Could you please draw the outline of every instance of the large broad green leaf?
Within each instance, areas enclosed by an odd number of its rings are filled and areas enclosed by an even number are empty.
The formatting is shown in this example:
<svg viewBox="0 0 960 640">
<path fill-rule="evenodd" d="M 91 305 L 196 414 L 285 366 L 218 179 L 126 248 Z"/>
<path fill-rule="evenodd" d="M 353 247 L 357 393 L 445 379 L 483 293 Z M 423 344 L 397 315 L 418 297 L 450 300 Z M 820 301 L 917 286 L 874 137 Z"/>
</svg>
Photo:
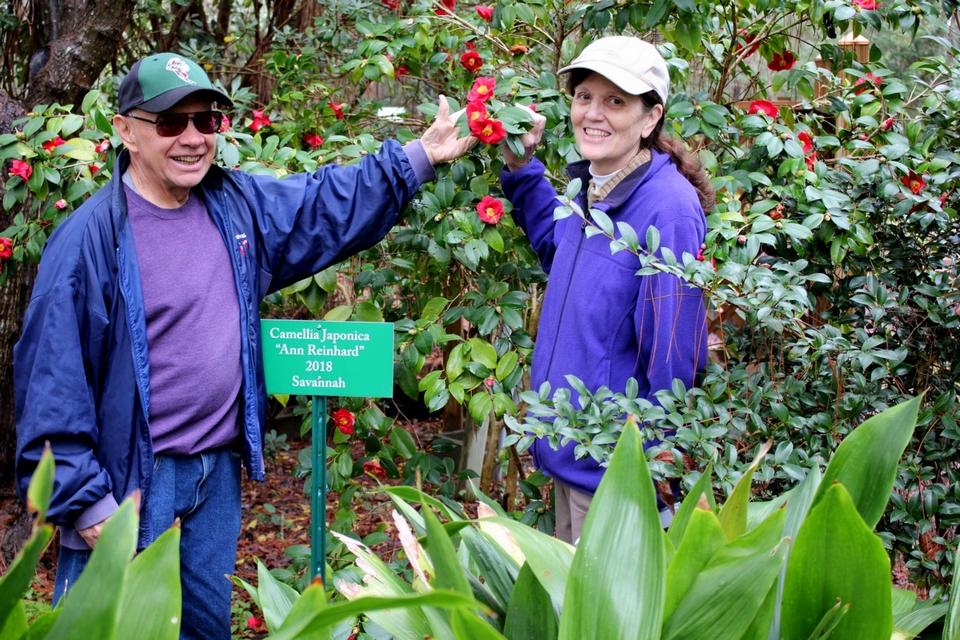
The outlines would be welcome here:
<svg viewBox="0 0 960 640">
<path fill-rule="evenodd" d="M 291 609 L 299 594 L 293 588 L 274 577 L 263 563 L 257 558 L 258 580 L 257 590 L 258 594 L 258 601 L 264 616 L 264 621 L 269 629 L 279 628 Z"/>
<path fill-rule="evenodd" d="M 629 426 L 624 429 L 588 511 L 568 579 L 560 622 L 560 638 L 580 640 L 584 638 L 653 639 L 660 638 L 666 576 L 664 538 L 652 482 L 638 429 Z"/>
<path fill-rule="evenodd" d="M 517 564 L 510 555 L 481 531 L 472 528 L 461 531 L 462 549 L 468 551 L 470 559 L 477 569 L 477 576 L 496 599 L 498 606 L 505 610 L 510 600 L 519 571 Z"/>
<path fill-rule="evenodd" d="M 53 454 L 49 444 L 47 443 L 29 484 L 27 494 L 27 508 L 29 512 L 37 514 L 37 521 L 41 523 L 45 520 L 46 513 L 52 493 L 54 482 L 55 466 Z"/>
<path fill-rule="evenodd" d="M 960 576 L 960 553 L 955 553 L 953 575 L 947 612 L 943 630 L 943 640 L 960 640 Z"/>
<path fill-rule="evenodd" d="M 668 533 L 670 540 L 675 547 L 679 546 L 688 522 L 697 506 L 702 496 L 712 510 L 716 510 L 716 505 L 714 499 L 711 480 L 712 474 L 712 463 L 707 465 L 700 477 L 685 497 L 669 526 Z"/>
<path fill-rule="evenodd" d="M 567 579 L 573 560 L 575 549 L 569 544 L 509 518 L 488 518 L 482 522 L 497 525 L 506 532 L 503 535 L 509 535 L 509 540 L 503 540 L 501 535 L 494 535 L 492 528 L 483 529 L 507 552 L 511 552 L 511 545 L 520 549 L 523 558 L 549 595 L 557 612 L 562 610 Z"/>
<path fill-rule="evenodd" d="M 17 600 L 14 605 L 7 614 L 4 620 L 0 622 L 0 638 L 14 640 L 18 639 L 28 632 L 29 628 L 25 609 L 22 601 Z"/>
<path fill-rule="evenodd" d="M 179 636 L 181 616 L 181 593 L 179 547 L 180 541 L 180 527 L 171 527 L 152 544 L 135 557 L 128 570 L 117 626 L 117 638 L 149 638 L 157 640 L 176 640 Z"/>
<path fill-rule="evenodd" d="M 783 535 L 794 541 L 809 511 L 822 480 L 822 475 L 818 464 L 809 469 L 802 483 L 789 492 L 790 498 L 787 503 L 787 516 Z M 776 593 L 773 604 L 773 612 L 769 638 L 779 638 L 780 632 L 780 615 L 786 568 L 785 564 L 778 579 Z M 790 549 L 787 549 L 787 559 L 789 560 Z"/>
<path fill-rule="evenodd" d="M 690 518 L 679 546 L 668 566 L 666 588 L 666 594 L 663 612 L 664 619 L 669 619 L 679 603 L 688 592 L 703 569 L 721 546 L 725 545 L 725 538 L 717 516 L 711 511 L 704 509 L 696 509 Z"/>
<path fill-rule="evenodd" d="M 48 636 L 49 640 L 71 639 L 84 640 L 91 638 L 110 640 L 116 637 L 116 623 L 128 566 L 136 548 L 137 518 L 133 501 L 128 498 L 104 525 L 100 537 L 85 569 L 73 587 L 69 589 L 62 601 L 62 611 Z"/>
<path fill-rule="evenodd" d="M 324 607 L 314 605 L 324 596 L 315 590 L 322 590 L 322 586 L 316 585 L 308 588 L 303 594 L 309 598 L 305 606 L 295 606 L 290 613 L 291 619 L 283 624 L 278 631 L 270 635 L 270 640 L 293 640 L 329 637 L 330 629 L 338 623 L 361 614 L 365 615 L 381 626 L 378 615 L 393 610 L 420 610 L 426 607 L 432 607 L 456 610 L 462 608 L 468 609 L 475 608 L 478 604 L 471 598 L 459 593 L 441 590 L 420 594 L 409 594 L 392 597 L 362 597 Z M 411 638 L 438 637 L 435 633 L 429 629 L 422 635 L 396 634 L 387 627 L 383 627 L 398 638 Z M 309 612 L 312 607 L 312 616 Z"/>
<path fill-rule="evenodd" d="M 374 596 L 395 597 L 411 595 L 414 589 L 397 576 L 380 558 L 361 543 L 332 530 L 332 535 L 342 542 L 357 559 L 356 566 L 364 572 L 363 586 L 336 580 L 333 586 L 350 601 L 364 596 Z M 421 638 L 431 633 L 431 626 L 423 610 L 412 606 L 401 608 L 392 608 L 374 611 L 369 614 L 370 619 L 399 638 Z"/>
<path fill-rule="evenodd" d="M 747 531 L 749 497 L 753 474 L 766 454 L 772 446 L 772 442 L 767 442 L 760 449 L 751 465 L 744 472 L 728 499 L 722 507 L 719 513 L 720 522 L 728 541 L 732 541 Z"/>
<path fill-rule="evenodd" d="M 37 527 L 5 574 L 0 579 L 0 629 L 4 626 L 6 620 L 15 610 L 21 599 L 33 580 L 39 559 L 52 537 L 53 528 L 50 524 Z"/>
<path fill-rule="evenodd" d="M 894 631 L 890 640 L 909 640 L 916 637 L 928 627 L 946 614 L 948 607 L 947 603 L 937 603 L 923 602 L 910 611 L 899 614 L 894 614 Z"/>
<path fill-rule="evenodd" d="M 827 468 L 822 482 L 814 500 L 814 505 L 818 505 L 835 482 L 843 484 L 868 528 L 873 530 L 882 515 L 890 496 L 896 476 L 899 459 L 910 440 L 916 424 L 920 403 L 920 397 L 916 397 L 873 416 L 850 433 L 837 449 Z"/>
<path fill-rule="evenodd" d="M 452 614 L 452 629 L 457 640 L 505 640 L 504 636 L 494 629 L 490 624 L 486 622 L 476 614 L 472 612 L 463 610 L 455 610 Z"/>
<path fill-rule="evenodd" d="M 762 609 L 778 575 L 785 556 L 786 545 L 781 541 L 785 512 L 779 511 L 748 533 L 719 549 L 697 578 L 693 586 L 677 607 L 663 629 L 663 640 L 695 640 L 738 639 L 746 632 Z"/>
<path fill-rule="evenodd" d="M 505 636 L 510 640 L 556 640 L 558 633 L 558 621 L 549 596 L 533 573 L 528 564 L 524 564 L 518 576 L 509 602 L 503 630 Z"/>
<path fill-rule="evenodd" d="M 782 605 L 781 635 L 784 640 L 807 640 L 825 615 L 840 601 L 850 607 L 830 636 L 835 640 L 877 638 L 889 638 L 892 630 L 892 616 L 890 586 L 890 564 L 882 543 L 860 516 L 852 499 L 843 485 L 834 484 L 811 510 L 798 534 L 787 566 Z"/>
<path fill-rule="evenodd" d="M 429 508 L 425 507 L 422 512 L 427 531 L 427 550 L 435 570 L 435 575 L 432 583 L 437 588 L 448 589 L 470 595 L 472 591 L 464 569 L 458 559 L 456 551 L 450 538 L 438 519 Z"/>
</svg>

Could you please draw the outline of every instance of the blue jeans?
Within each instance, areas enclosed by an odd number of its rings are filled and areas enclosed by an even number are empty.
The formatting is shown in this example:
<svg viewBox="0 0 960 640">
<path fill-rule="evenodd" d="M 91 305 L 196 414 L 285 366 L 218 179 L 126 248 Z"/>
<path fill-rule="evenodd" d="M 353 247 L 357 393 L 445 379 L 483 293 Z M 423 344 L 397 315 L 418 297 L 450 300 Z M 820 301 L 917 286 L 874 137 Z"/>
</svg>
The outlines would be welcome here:
<svg viewBox="0 0 960 640">
<path fill-rule="evenodd" d="M 155 467 L 148 496 L 152 531 L 158 534 L 170 527 L 176 518 L 180 518 L 181 538 L 180 546 L 182 602 L 181 639 L 230 639 L 230 604 L 232 585 L 227 576 L 234 574 L 237 542 L 241 523 L 240 485 L 240 459 L 238 453 L 222 448 L 189 456 L 160 455 L 156 457 Z M 54 598 L 54 604 L 76 580 L 89 559 L 90 550 L 80 551 L 61 547 L 57 570 Z"/>
</svg>

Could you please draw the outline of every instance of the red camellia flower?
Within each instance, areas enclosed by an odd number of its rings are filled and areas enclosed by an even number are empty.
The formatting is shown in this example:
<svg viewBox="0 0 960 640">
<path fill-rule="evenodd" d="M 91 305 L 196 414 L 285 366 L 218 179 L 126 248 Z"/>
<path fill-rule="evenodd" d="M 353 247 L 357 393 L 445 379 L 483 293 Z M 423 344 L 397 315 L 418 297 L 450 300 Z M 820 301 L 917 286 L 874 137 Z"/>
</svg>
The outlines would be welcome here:
<svg viewBox="0 0 960 640">
<path fill-rule="evenodd" d="M 435 9 L 435 15 L 444 15 L 448 13 L 452 13 L 455 6 L 455 0 L 441 0 L 442 8 Z"/>
<path fill-rule="evenodd" d="M 95 146 L 95 151 L 100 154 L 104 154 L 110 148 L 111 144 L 109 139 L 104 139 Z M 229 126 L 229 122 L 225 115 L 224 120 Z"/>
<path fill-rule="evenodd" d="M 922 176 L 911 170 L 907 175 L 902 177 L 901 181 L 913 194 L 918 195 L 922 192 L 926 185 L 926 184 Z"/>
<path fill-rule="evenodd" d="M 753 100 L 748 107 L 748 114 L 753 115 L 762 113 L 773 119 L 777 117 L 779 112 L 777 107 L 772 102 L 765 100 Z"/>
<path fill-rule="evenodd" d="M 264 621 L 260 619 L 255 616 L 250 616 L 247 620 L 246 625 L 248 629 L 258 633 L 266 633 L 268 630 Z"/>
<path fill-rule="evenodd" d="M 232 123 L 229 117 L 224 114 L 223 119 L 220 126 L 219 131 L 221 133 L 227 132 L 231 129 Z"/>
<path fill-rule="evenodd" d="M 774 53 L 773 56 L 768 64 L 768 68 L 774 71 L 787 70 L 793 67 L 796 62 L 796 57 L 790 50 Z"/>
<path fill-rule="evenodd" d="M 468 124 L 472 133 L 474 124 L 473 123 L 488 119 L 488 114 L 484 103 L 480 101 L 473 101 L 468 103 L 466 110 Z"/>
<path fill-rule="evenodd" d="M 57 137 L 42 144 L 42 148 L 49 153 L 52 153 L 55 148 L 66 143 L 59 135 Z"/>
<path fill-rule="evenodd" d="M 483 197 L 476 206 L 478 217 L 484 222 L 493 225 L 497 224 L 504 214 L 504 206 L 500 200 L 489 195 Z"/>
<path fill-rule="evenodd" d="M 101 167 L 97 164 L 92 162 L 89 166 L 89 168 L 91 175 L 94 175 L 98 173 Z"/>
<path fill-rule="evenodd" d="M 496 144 L 503 140 L 507 135 L 505 130 L 501 121 L 489 118 L 484 120 L 478 121 L 471 126 L 471 131 L 476 138 L 487 144 Z"/>
<path fill-rule="evenodd" d="M 869 89 L 871 84 L 879 88 L 882 86 L 883 82 L 882 78 L 870 72 L 869 72 L 863 77 L 858 79 L 854 84 L 854 93 L 858 95 Z"/>
<path fill-rule="evenodd" d="M 478 101 L 485 102 L 494 96 L 496 82 L 494 78 L 490 77 L 478 77 L 474 83 L 468 94 L 468 101 Z"/>
<path fill-rule="evenodd" d="M 0 260 L 4 260 L 9 259 L 12 255 L 12 247 L 13 243 L 11 239 L 7 237 L 0 237 Z"/>
<path fill-rule="evenodd" d="M 62 198 L 60 199 L 59 199 L 54 203 L 54 207 L 58 210 L 62 210 L 66 208 L 68 204 L 66 200 Z"/>
<path fill-rule="evenodd" d="M 390 10 L 398 10 L 400 7 L 400 0 L 381 0 L 383 5 Z"/>
<path fill-rule="evenodd" d="M 852 0 L 853 4 L 858 7 L 865 10 L 876 10 L 878 6 L 877 0 Z"/>
<path fill-rule="evenodd" d="M 386 480 L 386 472 L 381 465 L 379 459 L 374 458 L 363 463 L 363 471 L 376 477 L 381 480 Z"/>
<path fill-rule="evenodd" d="M 813 152 L 806 155 L 805 159 L 805 163 L 809 171 L 814 171 L 815 165 L 817 158 L 816 152 Z"/>
<path fill-rule="evenodd" d="M 482 57 L 474 50 L 464 52 L 460 57 L 460 62 L 466 69 L 475 74 L 479 72 L 484 63 Z"/>
<path fill-rule="evenodd" d="M 812 152 L 814 148 L 812 138 L 808 132 L 802 131 L 797 135 L 797 139 L 801 142 L 804 154 L 808 154 Z"/>
<path fill-rule="evenodd" d="M 409 74 L 409 69 L 405 66 L 402 65 L 395 68 L 395 77 L 399 79 Z"/>
<path fill-rule="evenodd" d="M 337 120 L 343 120 L 345 116 L 343 109 L 346 103 L 335 103 L 329 99 L 328 104 L 332 110 Z"/>
<path fill-rule="evenodd" d="M 352 412 L 345 408 L 339 408 L 332 413 L 332 418 L 338 430 L 345 435 L 354 435 L 355 416 Z"/>
<path fill-rule="evenodd" d="M 25 183 L 31 176 L 33 171 L 31 165 L 26 161 L 18 159 L 12 161 L 10 170 L 8 175 L 20 177 Z"/>
<path fill-rule="evenodd" d="M 484 5 L 478 5 L 475 9 L 480 18 L 489 23 L 492 21 L 494 10 L 492 6 Z"/>
<path fill-rule="evenodd" d="M 880 130 L 887 131 L 893 127 L 894 121 L 894 117 L 888 117 L 881 125 Z"/>
<path fill-rule="evenodd" d="M 264 127 L 271 125 L 272 123 L 268 115 L 262 110 L 253 110 L 253 116 L 251 124 L 249 125 L 251 130 L 255 133 Z"/>
<path fill-rule="evenodd" d="M 316 149 L 323 145 L 324 140 L 319 134 L 313 133 L 308 133 L 303 136 L 303 140 L 306 145 L 312 150 Z"/>
<path fill-rule="evenodd" d="M 760 44 L 757 40 L 757 33 L 750 32 L 745 28 L 739 30 L 737 40 L 735 51 L 739 54 L 745 47 L 747 51 L 744 58 L 753 55 L 759 49 Z"/>
</svg>

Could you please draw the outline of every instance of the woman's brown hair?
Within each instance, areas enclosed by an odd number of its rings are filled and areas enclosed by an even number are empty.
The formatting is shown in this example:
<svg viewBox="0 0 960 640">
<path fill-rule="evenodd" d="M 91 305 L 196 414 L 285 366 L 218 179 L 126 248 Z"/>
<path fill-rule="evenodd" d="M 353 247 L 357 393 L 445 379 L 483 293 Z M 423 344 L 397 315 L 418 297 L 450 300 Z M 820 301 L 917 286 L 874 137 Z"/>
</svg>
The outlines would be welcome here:
<svg viewBox="0 0 960 640">
<path fill-rule="evenodd" d="M 662 133 L 665 117 L 665 104 L 664 113 L 649 136 L 641 140 L 639 148 L 652 148 L 668 154 L 680 172 L 696 190 L 703 210 L 708 214 L 712 211 L 715 205 L 715 193 L 708 176 L 697 157 L 688 151 L 682 141 Z M 585 69 L 576 69 L 569 74 L 567 87 L 570 94 L 574 93 L 574 88 L 595 72 Z M 658 104 L 663 105 L 657 92 L 650 91 L 639 95 L 648 111 Z"/>
</svg>

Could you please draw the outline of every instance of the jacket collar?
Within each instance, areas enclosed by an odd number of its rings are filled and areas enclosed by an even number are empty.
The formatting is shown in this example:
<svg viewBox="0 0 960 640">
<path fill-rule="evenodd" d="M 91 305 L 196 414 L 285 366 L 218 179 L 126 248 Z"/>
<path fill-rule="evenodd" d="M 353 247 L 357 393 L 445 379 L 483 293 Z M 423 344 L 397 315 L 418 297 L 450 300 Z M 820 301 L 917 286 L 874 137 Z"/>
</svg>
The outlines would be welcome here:
<svg viewBox="0 0 960 640">
<path fill-rule="evenodd" d="M 612 210 L 622 205 L 636 190 L 658 172 L 663 165 L 669 162 L 669 155 L 652 148 L 651 153 L 651 161 L 639 167 L 619 183 L 607 196 L 604 200 L 594 205 L 601 205 L 604 210 Z M 588 160 L 582 160 L 566 166 L 569 177 L 581 179 L 581 197 L 586 203 L 586 192 L 591 178 Z"/>
</svg>

